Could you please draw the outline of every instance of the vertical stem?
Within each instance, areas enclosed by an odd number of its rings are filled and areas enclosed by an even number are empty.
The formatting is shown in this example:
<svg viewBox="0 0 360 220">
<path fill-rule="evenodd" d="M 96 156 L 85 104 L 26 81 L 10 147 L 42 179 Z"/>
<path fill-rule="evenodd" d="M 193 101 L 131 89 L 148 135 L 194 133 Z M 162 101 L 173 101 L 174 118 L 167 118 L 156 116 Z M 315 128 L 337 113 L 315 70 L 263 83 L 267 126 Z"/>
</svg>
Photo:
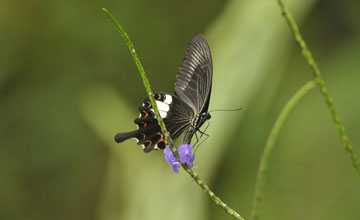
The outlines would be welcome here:
<svg viewBox="0 0 360 220">
<path fill-rule="evenodd" d="M 338 115 L 335 109 L 334 103 L 327 90 L 325 82 L 315 61 L 311 53 L 302 37 L 300 33 L 297 25 L 295 21 L 290 12 L 285 5 L 282 0 L 278 0 L 278 3 L 281 9 L 282 14 L 285 18 L 292 33 L 296 41 L 300 48 L 302 53 L 309 65 L 312 70 L 315 80 L 324 98 L 333 120 L 337 129 L 339 136 L 343 143 L 346 151 L 347 151 L 353 166 L 355 170 L 360 178 L 360 169 L 356 154 L 354 153 L 352 145 L 351 145 L 347 135 Z"/>
</svg>

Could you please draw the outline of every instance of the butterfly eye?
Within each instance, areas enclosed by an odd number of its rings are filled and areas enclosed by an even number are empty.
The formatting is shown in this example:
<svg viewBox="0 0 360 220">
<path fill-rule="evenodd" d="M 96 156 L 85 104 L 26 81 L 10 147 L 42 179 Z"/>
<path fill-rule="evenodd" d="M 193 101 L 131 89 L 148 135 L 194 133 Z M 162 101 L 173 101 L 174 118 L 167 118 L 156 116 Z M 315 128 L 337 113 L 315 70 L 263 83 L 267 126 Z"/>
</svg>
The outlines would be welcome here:
<svg viewBox="0 0 360 220">
<path fill-rule="evenodd" d="M 211 115 L 209 114 L 207 114 L 206 117 L 207 120 L 211 119 Z"/>
</svg>

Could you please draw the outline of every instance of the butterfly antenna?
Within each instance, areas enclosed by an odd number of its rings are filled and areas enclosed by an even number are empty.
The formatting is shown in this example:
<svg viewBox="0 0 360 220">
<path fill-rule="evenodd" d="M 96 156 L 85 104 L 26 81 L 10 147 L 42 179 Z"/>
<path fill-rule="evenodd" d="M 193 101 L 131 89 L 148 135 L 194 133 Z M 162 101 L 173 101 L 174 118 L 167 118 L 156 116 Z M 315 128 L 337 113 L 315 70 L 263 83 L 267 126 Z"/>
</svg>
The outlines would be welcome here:
<svg viewBox="0 0 360 220">
<path fill-rule="evenodd" d="M 234 111 L 238 111 L 242 110 L 242 107 L 235 109 L 218 109 L 209 111 L 209 113 L 214 112 L 225 111 L 223 112 Z"/>
</svg>

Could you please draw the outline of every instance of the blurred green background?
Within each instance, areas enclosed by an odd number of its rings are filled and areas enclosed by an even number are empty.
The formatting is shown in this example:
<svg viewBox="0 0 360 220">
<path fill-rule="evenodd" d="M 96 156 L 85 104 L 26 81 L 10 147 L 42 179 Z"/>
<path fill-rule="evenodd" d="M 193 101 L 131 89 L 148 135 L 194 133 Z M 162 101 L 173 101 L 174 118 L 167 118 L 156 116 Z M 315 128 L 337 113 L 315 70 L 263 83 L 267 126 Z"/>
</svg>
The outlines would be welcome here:
<svg viewBox="0 0 360 220">
<path fill-rule="evenodd" d="M 145 155 L 133 140 L 118 145 L 112 140 L 115 133 L 134 129 L 133 119 L 138 116 L 137 109 L 146 94 L 135 65 L 125 44 L 114 26 L 101 10 L 102 6 L 108 8 L 128 32 L 147 72 L 153 91 L 173 92 L 175 77 L 182 61 L 187 45 L 194 33 L 201 32 L 206 36 L 212 50 L 214 69 L 213 88 L 210 109 L 231 109 L 242 106 L 241 112 L 213 113 L 208 132 L 211 136 L 197 151 L 194 169 L 226 203 L 247 219 L 250 213 L 258 163 L 270 130 L 283 106 L 304 83 L 312 79 L 311 72 L 294 41 L 275 1 L 232 0 L 224 1 L 148 1 L 144 0 L 126 1 L 20 1 L 2 0 L 0 12 L 0 219 L 232 219 L 215 206 L 184 171 L 174 174 L 159 150 Z M 359 220 L 360 200 L 360 182 L 340 141 L 325 104 L 318 90 L 314 89 L 300 102 L 287 121 L 276 145 L 270 162 L 263 207 L 260 214 L 263 219 Z M 358 155 L 360 143 L 360 73 L 360 6 L 357 0 L 334 1 L 318 0 L 286 0 L 323 74 L 342 120 Z"/>
</svg>

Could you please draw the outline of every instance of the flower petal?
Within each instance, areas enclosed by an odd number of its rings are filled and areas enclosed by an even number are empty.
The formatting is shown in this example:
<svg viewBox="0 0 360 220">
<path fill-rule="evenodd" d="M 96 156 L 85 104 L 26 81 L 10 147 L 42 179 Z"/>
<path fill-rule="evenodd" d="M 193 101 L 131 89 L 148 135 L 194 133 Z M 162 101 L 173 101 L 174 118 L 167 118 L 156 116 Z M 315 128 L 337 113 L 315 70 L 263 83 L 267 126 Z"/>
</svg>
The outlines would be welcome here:
<svg viewBox="0 0 360 220">
<path fill-rule="evenodd" d="M 181 166 L 179 162 L 174 154 L 174 152 L 170 149 L 168 145 L 167 145 L 163 152 L 164 152 L 165 158 L 166 161 L 171 165 L 174 172 L 176 173 L 180 172 L 178 170 Z"/>
<path fill-rule="evenodd" d="M 187 164 L 191 169 L 193 166 L 193 162 L 195 158 L 195 153 L 193 156 L 192 151 L 193 147 L 191 145 L 187 144 L 183 145 L 180 145 L 178 151 L 178 152 L 180 156 L 180 162 L 183 163 L 187 163 Z"/>
<path fill-rule="evenodd" d="M 179 168 L 181 167 L 179 163 L 175 164 L 172 164 L 172 168 L 175 173 L 178 173 L 179 172 L 178 169 Z"/>
</svg>

